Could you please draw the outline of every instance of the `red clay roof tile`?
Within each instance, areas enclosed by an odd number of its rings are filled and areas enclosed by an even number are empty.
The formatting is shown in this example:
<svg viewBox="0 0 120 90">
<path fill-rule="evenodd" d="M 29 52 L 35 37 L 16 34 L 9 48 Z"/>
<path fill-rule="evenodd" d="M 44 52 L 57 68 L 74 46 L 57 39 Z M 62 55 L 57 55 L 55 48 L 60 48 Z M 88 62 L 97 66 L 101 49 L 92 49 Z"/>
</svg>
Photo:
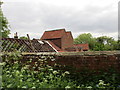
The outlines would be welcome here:
<svg viewBox="0 0 120 90">
<path fill-rule="evenodd" d="M 84 50 L 89 50 L 89 45 L 87 44 L 74 44 L 74 47 L 80 47 Z"/>
<path fill-rule="evenodd" d="M 41 40 L 49 39 L 60 38 L 63 36 L 66 31 L 64 30 L 66 29 L 57 29 L 59 30 L 46 31 L 44 33 L 42 37 L 41 36 Z"/>
</svg>

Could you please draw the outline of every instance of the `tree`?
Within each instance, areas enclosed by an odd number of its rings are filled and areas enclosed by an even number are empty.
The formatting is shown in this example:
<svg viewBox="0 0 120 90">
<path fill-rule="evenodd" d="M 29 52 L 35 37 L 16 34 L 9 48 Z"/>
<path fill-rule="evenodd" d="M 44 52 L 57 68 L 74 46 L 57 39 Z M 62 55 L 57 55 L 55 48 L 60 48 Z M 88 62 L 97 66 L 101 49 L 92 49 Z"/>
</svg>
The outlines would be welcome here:
<svg viewBox="0 0 120 90">
<path fill-rule="evenodd" d="M 85 33 L 78 36 L 78 37 L 74 39 L 74 43 L 77 44 L 83 44 L 88 43 L 90 48 L 90 49 L 94 50 L 93 49 L 95 45 L 95 38 L 93 38 L 93 36 L 89 33 Z"/>
<path fill-rule="evenodd" d="M 117 44 L 116 50 L 120 50 L 120 39 L 119 41 L 118 39 Z"/>
<path fill-rule="evenodd" d="M 8 36 L 10 33 L 10 27 L 8 22 L 6 18 L 7 17 L 4 17 L 1 7 L 1 5 L 4 3 L 0 1 L 0 26 L 1 32 L 0 33 L 1 35 L 0 36 L 5 37 L 3 38 L 8 37 L 10 36 Z"/>
<path fill-rule="evenodd" d="M 101 51 L 105 50 L 109 51 L 107 50 L 116 50 L 117 48 L 117 41 L 115 41 L 112 37 L 104 36 L 100 36 L 102 37 L 97 37 L 96 40 L 96 44 L 94 50 L 100 50 L 98 51 L 102 50 Z"/>
<path fill-rule="evenodd" d="M 23 36 L 21 37 L 19 38 L 22 39 L 28 40 L 28 37 Z"/>
<path fill-rule="evenodd" d="M 82 44 L 88 43 L 91 50 L 98 51 L 107 51 L 116 50 L 120 50 L 120 40 L 119 42 L 114 40 L 112 37 L 104 36 L 99 37 L 95 38 L 89 33 L 85 34 L 87 33 L 85 33 L 78 36 L 78 37 L 74 39 L 74 43 L 76 44 L 80 44 L 84 43 Z"/>
</svg>

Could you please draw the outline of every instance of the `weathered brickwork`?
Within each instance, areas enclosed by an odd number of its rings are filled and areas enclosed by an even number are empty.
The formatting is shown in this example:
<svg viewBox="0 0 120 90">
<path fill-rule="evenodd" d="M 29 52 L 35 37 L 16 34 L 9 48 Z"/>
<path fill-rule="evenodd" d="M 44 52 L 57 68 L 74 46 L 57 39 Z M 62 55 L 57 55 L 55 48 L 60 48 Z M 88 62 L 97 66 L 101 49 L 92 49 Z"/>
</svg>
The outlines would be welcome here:
<svg viewBox="0 0 120 90">
<path fill-rule="evenodd" d="M 61 39 L 59 38 L 57 39 L 50 39 L 50 41 L 54 43 L 57 47 L 61 48 L 62 47 L 61 43 Z"/>
<path fill-rule="evenodd" d="M 73 47 L 73 39 L 72 34 L 69 30 L 67 33 L 65 29 L 59 29 L 59 30 L 45 31 L 42 37 L 41 36 L 41 40 L 45 40 L 53 42 L 53 43 L 62 50 L 59 50 L 63 52 L 64 51 L 65 52 L 66 51 L 65 48 L 68 48 Z"/>
<path fill-rule="evenodd" d="M 120 57 L 119 59 L 120 55 L 101 55 L 89 56 L 85 56 L 81 55 L 79 56 L 57 56 L 56 59 L 55 63 L 62 64 L 60 65 L 65 65 L 73 67 L 79 70 L 86 68 L 91 70 L 95 70 L 106 69 L 106 70 L 110 68 L 113 68 L 120 69 Z"/>
<path fill-rule="evenodd" d="M 31 58 L 33 58 L 35 62 L 40 62 L 37 60 L 43 56 L 45 56 L 47 58 L 48 62 L 48 64 L 53 66 L 55 63 L 63 66 L 69 66 L 74 68 L 78 70 L 79 71 L 85 69 L 85 68 L 91 70 L 107 70 L 111 68 L 115 68 L 116 70 L 120 72 L 120 54 L 105 54 L 107 55 L 103 54 L 99 54 L 101 55 L 95 54 L 94 55 L 91 51 L 91 54 L 87 55 L 89 54 L 79 55 L 73 55 L 57 54 L 53 53 L 55 54 L 37 54 L 39 55 L 32 54 L 28 55 L 28 54 L 23 57 L 25 57 L 24 61 L 24 63 L 26 59 L 29 60 L 29 58 L 33 57 Z M 55 60 L 53 61 L 51 61 L 50 57 L 54 57 Z M 33 64 L 34 66 L 34 61 Z"/>
<path fill-rule="evenodd" d="M 61 44 L 62 42 L 62 50 L 65 50 L 65 48 L 73 47 L 73 38 L 71 32 L 67 33 L 65 33 L 65 35 L 61 38 L 62 40 Z"/>
</svg>

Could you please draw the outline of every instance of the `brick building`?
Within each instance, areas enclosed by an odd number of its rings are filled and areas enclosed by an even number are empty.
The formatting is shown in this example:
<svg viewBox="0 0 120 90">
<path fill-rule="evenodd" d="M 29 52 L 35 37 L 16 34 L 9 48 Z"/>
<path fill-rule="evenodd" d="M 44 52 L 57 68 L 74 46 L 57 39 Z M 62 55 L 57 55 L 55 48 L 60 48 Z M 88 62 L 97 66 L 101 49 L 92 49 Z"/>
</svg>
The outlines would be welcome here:
<svg viewBox="0 0 120 90">
<path fill-rule="evenodd" d="M 73 42 L 73 37 L 71 32 L 69 31 L 64 30 L 66 29 L 59 29 L 57 30 L 45 31 L 41 38 L 40 39 L 40 40 L 44 40 L 48 42 L 57 52 L 62 52 L 69 51 L 73 52 L 71 51 L 87 51 L 89 48 L 88 44 L 84 44 L 74 45 Z"/>
</svg>

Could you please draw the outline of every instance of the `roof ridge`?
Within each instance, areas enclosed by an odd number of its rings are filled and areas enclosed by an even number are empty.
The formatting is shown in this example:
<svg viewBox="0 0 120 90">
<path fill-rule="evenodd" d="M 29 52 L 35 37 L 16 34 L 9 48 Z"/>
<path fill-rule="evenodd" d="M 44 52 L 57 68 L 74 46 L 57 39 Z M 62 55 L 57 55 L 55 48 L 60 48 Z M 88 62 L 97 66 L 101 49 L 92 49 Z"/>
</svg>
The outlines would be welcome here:
<svg viewBox="0 0 120 90">
<path fill-rule="evenodd" d="M 65 28 L 61 29 L 58 29 L 46 31 L 44 32 L 56 31 L 64 30 L 65 32 Z"/>
<path fill-rule="evenodd" d="M 66 31 L 66 33 L 68 32 L 72 32 L 70 31 Z"/>
</svg>

